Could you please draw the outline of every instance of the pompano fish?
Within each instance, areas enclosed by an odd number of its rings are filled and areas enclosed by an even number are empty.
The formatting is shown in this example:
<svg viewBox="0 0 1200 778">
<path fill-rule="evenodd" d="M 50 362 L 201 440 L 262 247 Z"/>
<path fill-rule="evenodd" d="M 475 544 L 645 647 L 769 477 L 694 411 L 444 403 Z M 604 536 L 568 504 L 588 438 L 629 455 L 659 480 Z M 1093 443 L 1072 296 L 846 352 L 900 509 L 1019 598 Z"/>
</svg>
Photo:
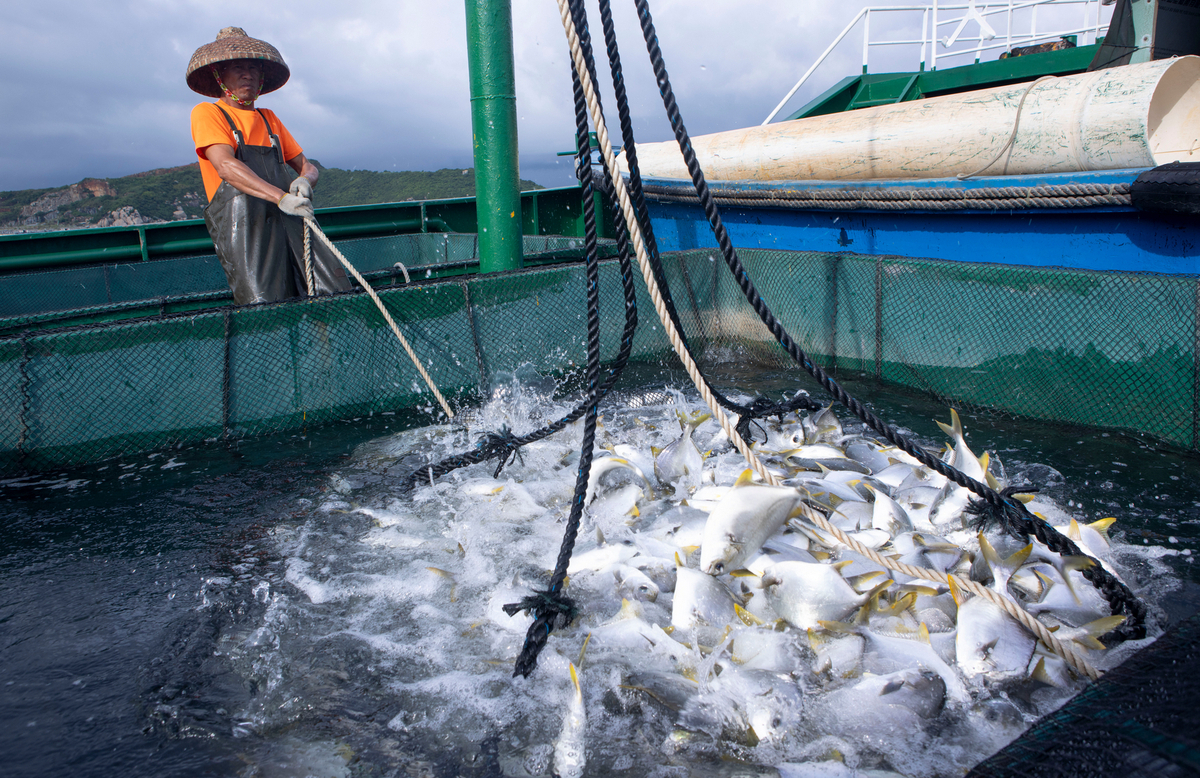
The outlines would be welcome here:
<svg viewBox="0 0 1200 778">
<path fill-rule="evenodd" d="M 691 629 L 697 627 L 714 627 L 723 628 L 737 618 L 734 610 L 735 598 L 726 586 L 714 577 L 698 570 L 689 568 L 679 563 L 676 572 L 676 583 L 672 607 L 671 624 L 680 629 Z"/>
<path fill-rule="evenodd" d="M 1074 642 L 1077 652 L 1085 654 L 1090 650 L 1102 650 L 1106 647 L 1100 642 L 1099 638 L 1121 625 L 1126 620 L 1123 614 L 1101 618 L 1077 628 L 1058 628 L 1054 635 L 1060 640 Z M 1062 688 L 1070 687 L 1075 678 L 1075 674 L 1061 657 L 1054 654 L 1046 647 L 1039 642 L 1036 648 L 1030 674 L 1034 680 Z"/>
<path fill-rule="evenodd" d="M 710 514 L 705 525 L 701 551 L 700 570 L 711 575 L 716 575 L 739 568 L 757 551 L 768 538 L 775 534 L 799 506 L 801 497 L 797 489 L 757 484 L 753 482 L 751 470 L 746 470 L 728 493 Z"/>
<path fill-rule="evenodd" d="M 937 674 L 942 679 L 944 693 L 957 702 L 966 702 L 971 698 L 957 672 L 934 646 L 927 626 L 923 623 L 914 628 L 909 628 L 900 623 L 883 623 L 875 626 L 868 618 L 864 624 L 846 625 L 840 623 L 822 622 L 822 627 L 835 631 L 850 631 L 860 635 L 866 640 L 867 653 L 864 658 L 864 667 L 878 673 L 885 673 L 917 667 Z"/>
<path fill-rule="evenodd" d="M 977 596 L 967 600 L 955 584 L 951 583 L 951 591 L 958 606 L 957 631 L 955 646 L 957 664 L 969 679 L 987 674 L 992 677 L 1023 677 L 1028 673 L 1036 642 L 1035 638 L 1018 622 L 989 600 Z"/>
<path fill-rule="evenodd" d="M 597 547 L 584 552 L 578 553 L 573 555 L 568 567 L 568 574 L 575 574 L 585 570 L 598 572 L 610 569 L 614 566 L 626 562 L 638 554 L 638 548 L 630 541 L 623 541 L 610 544 L 606 542 L 603 534 L 597 530 Z"/>
<path fill-rule="evenodd" d="M 603 478 L 611 473 L 619 471 L 625 471 L 637 479 L 638 483 L 643 486 L 646 498 L 652 500 L 654 499 L 654 490 L 649 480 L 638 466 L 626 458 L 613 455 L 598 457 L 593 460 L 585 495 L 585 505 L 591 503 L 595 498 Z"/>
<path fill-rule="evenodd" d="M 978 537 L 981 552 L 972 569 L 972 578 L 987 585 L 998 594 L 1010 600 L 1017 601 L 1009 587 L 1010 579 L 1029 557 L 1032 551 L 1032 543 L 1020 548 L 1007 558 L 1003 559 L 981 532 Z"/>
<path fill-rule="evenodd" d="M 560 778 L 579 778 L 583 775 L 586 764 L 585 742 L 587 719 L 581 687 L 575 665 L 571 663 L 569 667 L 574 692 L 570 699 L 559 736 L 555 743 L 553 762 L 554 774 Z"/>
<path fill-rule="evenodd" d="M 721 663 L 718 674 L 702 686 L 703 691 L 688 701 L 680 714 L 679 723 L 686 728 L 734 739 L 752 745 L 777 741 L 798 724 L 803 709 L 803 695 L 795 681 L 785 674 Z"/>
<path fill-rule="evenodd" d="M 1081 524 L 1072 518 L 1066 526 L 1054 527 L 1070 539 L 1074 541 L 1081 551 L 1098 560 L 1106 569 L 1120 580 L 1120 577 L 1110 564 L 1111 558 L 1110 546 L 1107 531 L 1116 520 L 1114 516 L 1086 524 Z"/>
<path fill-rule="evenodd" d="M 865 466 L 873 473 L 883 471 L 892 466 L 893 461 L 886 451 L 885 447 L 868 440 L 861 440 L 845 445 L 845 454 Z"/>
<path fill-rule="evenodd" d="M 1040 562 L 1022 567 L 1010 582 L 1010 588 L 1026 597 L 1025 608 L 1033 614 L 1049 613 L 1065 623 L 1078 627 L 1106 616 L 1110 610 L 1110 606 L 1096 588 L 1083 582 L 1082 586 L 1072 586 L 1068 581 L 1073 569 L 1085 569 L 1093 563 L 1086 557 L 1068 557 L 1070 567 L 1065 571 L 1068 578 L 1064 579 L 1058 569 L 1048 563 Z"/>
<path fill-rule="evenodd" d="M 620 564 L 612 568 L 613 574 L 617 584 L 617 592 L 625 599 L 633 599 L 648 602 L 655 602 L 660 594 L 660 590 L 657 584 L 647 575 L 639 569 L 630 565 Z"/>
<path fill-rule="evenodd" d="M 780 452 L 784 463 L 793 468 L 807 471 L 836 470 L 857 472 L 861 474 L 870 474 L 869 468 L 850 458 L 840 448 L 824 443 L 813 443 Z"/>
<path fill-rule="evenodd" d="M 945 461 L 965 475 L 981 483 L 985 481 L 986 467 L 970 449 L 966 443 L 960 418 L 955 410 L 951 408 L 952 424 L 946 425 L 939 421 L 938 425 L 954 441 L 954 445 Z M 948 480 L 943 488 L 940 497 L 933 507 L 930 518 L 934 527 L 951 525 L 956 522 L 961 522 L 961 516 L 971 497 L 971 491 Z"/>
<path fill-rule="evenodd" d="M 624 649 L 661 656 L 675 663 L 686 661 L 689 653 L 681 644 L 671 638 L 661 627 L 646 620 L 644 614 L 642 603 L 623 600 L 620 610 L 612 620 L 593 629 L 591 637 L 596 644 L 604 648 Z"/>
<path fill-rule="evenodd" d="M 841 441 L 844 436 L 842 427 L 837 417 L 832 411 L 832 404 L 815 413 L 802 418 L 801 424 L 805 434 L 805 440 L 809 443 L 820 443 L 824 442 L 837 443 Z"/>
<path fill-rule="evenodd" d="M 844 503 L 866 503 L 866 498 L 853 487 L 846 484 L 804 474 L 783 480 L 781 485 L 799 489 L 807 499 L 832 510 L 838 508 Z"/>
<path fill-rule="evenodd" d="M 761 585 L 771 608 L 790 624 L 801 629 L 816 627 L 820 621 L 839 621 L 865 603 L 871 597 L 871 592 L 859 593 L 841 574 L 839 565 L 817 564 L 791 561 L 777 563 L 767 568 L 761 580 Z M 893 582 L 886 580 L 876 588 L 885 588 Z M 879 576 L 870 572 L 869 576 Z"/>
<path fill-rule="evenodd" d="M 880 738 L 885 733 L 902 733 L 913 734 L 921 732 L 925 723 L 939 714 L 944 707 L 946 694 L 943 680 L 937 674 L 917 669 L 907 669 L 884 675 L 867 675 L 828 694 L 819 705 L 820 717 L 829 722 L 834 730 L 866 738 Z"/>
<path fill-rule="evenodd" d="M 913 524 L 906 511 L 889 496 L 882 491 L 871 489 L 874 494 L 874 503 L 872 521 L 872 528 L 882 530 L 893 536 L 900 533 L 913 531 Z"/>
<path fill-rule="evenodd" d="M 965 552 L 955 544 L 939 536 L 928 533 L 914 532 L 899 533 L 892 540 L 892 549 L 900 555 L 900 561 L 906 564 L 945 572 L 953 569 L 965 558 Z"/>
<path fill-rule="evenodd" d="M 654 472 L 660 483 L 677 490 L 682 486 L 688 491 L 693 491 L 699 487 L 703 463 L 703 456 L 692 439 L 693 431 L 710 417 L 709 413 L 701 412 L 686 418 L 680 413 L 681 437 L 654 453 Z"/>
<path fill-rule="evenodd" d="M 811 627 L 807 632 L 810 646 L 816 656 L 812 668 L 815 673 L 828 673 L 834 678 L 845 678 L 857 673 L 861 663 L 866 643 L 864 638 L 857 634 L 847 634 L 843 636 L 824 635 Z"/>
<path fill-rule="evenodd" d="M 747 669 L 756 669 L 774 672 L 792 672 L 799 664 L 793 636 L 785 632 L 778 631 L 770 625 L 762 624 L 739 630 L 735 633 L 730 645 L 730 659 Z"/>
</svg>

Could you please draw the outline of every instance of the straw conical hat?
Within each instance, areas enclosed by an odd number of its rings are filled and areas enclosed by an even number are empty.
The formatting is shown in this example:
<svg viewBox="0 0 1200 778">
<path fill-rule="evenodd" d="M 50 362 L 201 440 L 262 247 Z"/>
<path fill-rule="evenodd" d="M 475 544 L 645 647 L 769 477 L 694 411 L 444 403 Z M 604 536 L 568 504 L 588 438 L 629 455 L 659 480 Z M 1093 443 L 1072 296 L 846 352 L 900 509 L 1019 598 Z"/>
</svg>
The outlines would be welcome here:
<svg viewBox="0 0 1200 778">
<path fill-rule="evenodd" d="M 290 71 L 277 49 L 266 42 L 249 37 L 240 27 L 226 27 L 219 32 L 215 41 L 198 48 L 189 62 L 186 79 L 189 87 L 194 91 L 209 97 L 219 97 L 223 94 L 213 77 L 210 66 L 236 59 L 259 60 L 264 68 L 264 82 L 259 94 L 265 94 L 281 88 L 290 77 Z"/>
</svg>

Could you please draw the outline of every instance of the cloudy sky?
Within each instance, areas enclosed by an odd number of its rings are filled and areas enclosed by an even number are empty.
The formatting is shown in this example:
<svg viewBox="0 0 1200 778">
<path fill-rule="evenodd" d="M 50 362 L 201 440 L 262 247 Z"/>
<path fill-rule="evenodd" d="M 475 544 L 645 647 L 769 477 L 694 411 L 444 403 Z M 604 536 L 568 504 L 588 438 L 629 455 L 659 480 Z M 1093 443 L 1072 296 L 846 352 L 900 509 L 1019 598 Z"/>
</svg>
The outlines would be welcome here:
<svg viewBox="0 0 1200 778">
<path fill-rule="evenodd" d="M 6 108 L 0 123 L 0 191 L 65 185 L 89 177 L 113 177 L 195 161 L 189 130 L 189 111 L 202 98 L 185 87 L 185 67 L 196 48 L 213 40 L 221 27 L 235 25 L 278 47 L 292 72 L 289 84 L 259 102 L 277 112 L 310 156 L 326 166 L 370 170 L 426 170 L 471 167 L 471 129 L 463 0 L 278 0 L 272 3 L 201 0 L 43 0 L 37 3 L 8 3 L 0 19 L 0 101 Z M 862 0 L 652 0 L 651 6 L 672 83 L 689 132 L 699 134 L 759 124 L 821 52 L 866 3 Z M 555 0 L 512 0 L 521 175 L 549 187 L 572 183 L 570 163 L 554 153 L 573 148 L 573 115 L 568 54 Z M 612 1 L 637 137 L 642 142 L 671 139 L 630 0 Z M 854 31 L 788 106 L 797 107 L 861 66 L 861 31 Z M 872 50 L 871 70 L 915 70 L 917 46 Z M 893 37 L 918 37 L 920 14 L 894 18 Z M 599 35 L 598 11 L 590 1 L 593 35 Z M 615 130 L 615 108 L 609 91 L 605 106 Z M 883 26 L 872 20 L 873 38 Z M 1002 18 L 992 22 L 1002 32 Z"/>
</svg>

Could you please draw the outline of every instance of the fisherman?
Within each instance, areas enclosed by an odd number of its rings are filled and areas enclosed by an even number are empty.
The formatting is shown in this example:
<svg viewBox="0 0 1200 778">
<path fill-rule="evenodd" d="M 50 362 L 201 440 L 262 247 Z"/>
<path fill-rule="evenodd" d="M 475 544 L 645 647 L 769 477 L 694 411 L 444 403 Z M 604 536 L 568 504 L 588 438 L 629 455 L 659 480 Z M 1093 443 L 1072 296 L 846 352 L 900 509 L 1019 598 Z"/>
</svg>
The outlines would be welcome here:
<svg viewBox="0 0 1200 778">
<path fill-rule="evenodd" d="M 327 294 L 348 289 L 350 283 L 334 255 L 318 240 L 311 240 L 311 284 L 304 259 L 304 220 L 313 218 L 312 192 L 320 173 L 272 111 L 254 107 L 259 96 L 277 90 L 286 83 L 291 73 L 275 46 L 248 36 L 240 27 L 226 27 L 219 32 L 215 41 L 198 48 L 189 62 L 186 79 L 191 90 L 219 101 L 199 103 L 191 113 L 191 129 L 208 200 L 204 218 L 237 305 L 273 301 L 309 294 Z M 288 166 L 298 174 L 292 182 Z"/>
</svg>

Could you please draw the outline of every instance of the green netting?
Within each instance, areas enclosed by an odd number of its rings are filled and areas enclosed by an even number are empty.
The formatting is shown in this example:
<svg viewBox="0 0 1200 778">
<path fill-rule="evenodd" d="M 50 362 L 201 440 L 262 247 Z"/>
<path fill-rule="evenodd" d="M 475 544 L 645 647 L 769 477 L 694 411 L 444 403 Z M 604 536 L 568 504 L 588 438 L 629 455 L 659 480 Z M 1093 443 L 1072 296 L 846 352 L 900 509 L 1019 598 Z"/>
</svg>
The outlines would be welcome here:
<svg viewBox="0 0 1200 778">
<path fill-rule="evenodd" d="M 1197 449 L 1197 356 L 1200 339 L 1197 316 L 1200 282 L 1194 277 L 1087 271 L 823 253 L 745 250 L 738 253 L 767 304 L 795 340 L 827 370 L 860 374 L 917 389 L 960 407 L 1147 434 L 1183 448 Z M 747 304 L 715 250 L 695 250 L 672 255 L 674 293 L 677 307 L 694 306 L 690 317 L 702 334 L 692 345 L 716 349 L 717 358 L 733 349 L 769 367 L 784 368 L 791 363 Z"/>
<path fill-rule="evenodd" d="M 962 407 L 1144 433 L 1185 448 L 1197 449 L 1197 278 L 746 249 L 741 258 L 769 306 L 795 339 L 826 368 L 912 387 Z M 136 308 L 134 318 L 52 330 L 44 312 L 34 327 L 12 317 L 0 325 L 0 401 L 11 410 L 0 427 L 0 465 L 9 470 L 84 462 L 168 445 L 268 433 L 378 412 L 432 405 L 431 395 L 370 300 L 361 293 L 242 308 L 223 306 L 180 312 L 158 307 Z M 423 281 L 419 268 L 475 259 L 475 236 L 432 234 L 345 242 L 340 247 L 357 266 L 370 272 L 402 262 L 413 272 L 414 285 L 381 287 L 380 293 L 442 392 L 458 403 L 476 402 L 497 375 L 527 364 L 546 375 L 578 375 L 586 358 L 584 272 L 580 264 L 562 264 L 512 273 Z M 733 361 L 796 371 L 798 387 L 812 386 L 760 324 L 714 251 L 696 250 L 663 257 L 673 299 L 702 367 Z M 604 261 L 601 287 L 603 359 L 611 360 L 618 351 L 624 311 L 616 262 Z M 674 359 L 638 275 L 640 327 L 634 343 L 634 359 Z M 527 238 L 526 254 L 579 252 L 578 238 Z M 11 304 L 11 285 L 0 296 Z"/>
<path fill-rule="evenodd" d="M 125 453 L 183 443 L 268 433 L 385 411 L 431 405 L 431 394 L 371 300 L 362 292 L 243 308 L 233 306 L 56 330 L 30 330 L 0 339 L 0 401 L 13 410 L 0 429 L 1 465 L 7 469 L 54 466 L 98 460 Z M 440 390 L 458 404 L 473 401 L 497 371 L 512 371 L 526 363 L 542 373 L 560 374 L 586 362 L 584 279 L 579 264 L 379 289 L 380 296 Z M 624 309 L 616 264 L 607 260 L 602 269 L 602 307 L 617 314 L 604 322 L 605 359 L 613 359 L 618 349 Z M 667 342 L 648 327 L 638 345 L 641 355 L 662 353 Z"/>
</svg>

